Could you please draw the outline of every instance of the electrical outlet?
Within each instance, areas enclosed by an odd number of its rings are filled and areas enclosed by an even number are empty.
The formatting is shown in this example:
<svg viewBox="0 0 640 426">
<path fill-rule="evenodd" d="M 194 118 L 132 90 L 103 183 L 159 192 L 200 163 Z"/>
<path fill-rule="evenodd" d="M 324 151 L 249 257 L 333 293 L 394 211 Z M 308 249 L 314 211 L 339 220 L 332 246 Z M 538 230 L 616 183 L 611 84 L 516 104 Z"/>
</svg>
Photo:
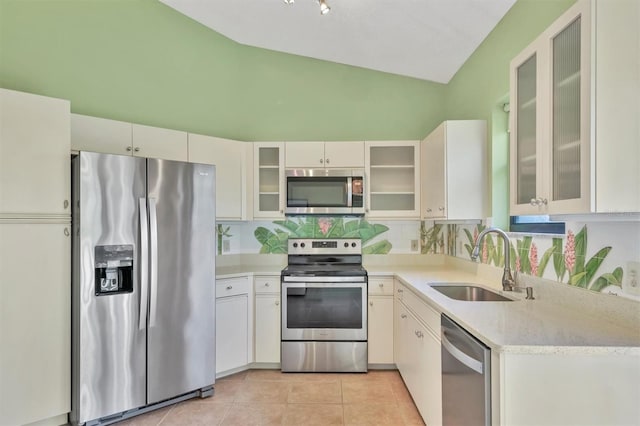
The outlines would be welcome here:
<svg viewBox="0 0 640 426">
<path fill-rule="evenodd" d="M 411 240 L 411 251 L 415 252 L 419 250 L 419 247 L 418 240 Z"/>
<path fill-rule="evenodd" d="M 222 252 L 224 253 L 228 253 L 230 250 L 230 240 L 226 239 L 222 241 Z"/>
<path fill-rule="evenodd" d="M 640 296 L 640 262 L 627 262 L 627 270 L 624 277 L 623 282 L 623 292 L 633 295 Z"/>
</svg>

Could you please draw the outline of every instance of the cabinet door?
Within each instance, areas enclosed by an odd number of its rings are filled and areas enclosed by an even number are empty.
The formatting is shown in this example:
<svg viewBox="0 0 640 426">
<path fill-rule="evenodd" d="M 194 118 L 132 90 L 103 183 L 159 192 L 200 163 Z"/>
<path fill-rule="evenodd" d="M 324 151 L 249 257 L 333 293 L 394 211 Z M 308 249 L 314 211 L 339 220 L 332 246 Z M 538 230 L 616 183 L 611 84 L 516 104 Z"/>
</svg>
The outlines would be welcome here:
<svg viewBox="0 0 640 426">
<path fill-rule="evenodd" d="M 127 122 L 118 121 L 89 116 L 75 114 L 71 114 L 71 149 L 77 151 L 84 151 L 124 155 L 132 155 L 133 150 L 132 141 L 132 124 Z"/>
<path fill-rule="evenodd" d="M 237 141 L 201 135 L 188 134 L 188 143 L 189 162 L 195 163 L 212 164 L 216 166 L 216 220 L 246 220 L 247 164 L 246 143 Z"/>
<path fill-rule="evenodd" d="M 326 168 L 365 168 L 364 141 L 335 141 L 333 142 L 325 142 L 324 149 L 324 160 Z"/>
<path fill-rule="evenodd" d="M 447 217 L 445 209 L 446 205 L 445 193 L 447 183 L 445 173 L 445 166 L 446 162 L 445 151 L 445 141 L 446 135 L 445 124 L 443 123 L 434 130 L 421 144 L 422 172 L 422 180 L 421 185 L 422 193 L 422 197 L 421 201 L 422 205 L 422 217 L 426 219 Z M 459 170 L 458 173 L 464 173 L 464 170 Z M 483 161 L 483 159 L 477 159 L 477 161 Z"/>
<path fill-rule="evenodd" d="M 420 218 L 420 205 L 419 186 L 420 182 L 419 151 L 419 141 L 377 141 L 365 143 L 365 159 L 367 178 L 365 185 L 365 191 L 367 195 L 366 211 L 370 217 L 385 218 Z"/>
<path fill-rule="evenodd" d="M 541 43 L 534 43 L 517 56 L 511 63 L 511 131 L 510 170 L 511 178 L 510 193 L 511 214 L 544 214 L 544 206 L 537 202 L 539 192 L 544 188 L 543 174 L 540 169 L 544 159 L 541 135 L 543 131 L 542 117 L 544 113 L 544 101 L 542 89 L 544 82 L 541 71 L 543 59 L 539 50 Z"/>
<path fill-rule="evenodd" d="M 248 294 L 242 294 L 234 296 L 218 298 L 216 300 L 216 373 L 225 372 L 229 370 L 247 365 L 248 361 Z"/>
<path fill-rule="evenodd" d="M 392 364 L 394 361 L 394 339 L 393 296 L 369 296 L 368 325 L 368 360 L 369 364 Z"/>
<path fill-rule="evenodd" d="M 286 168 L 325 168 L 324 142 L 285 142 L 285 160 Z"/>
<path fill-rule="evenodd" d="M 134 124 L 132 125 L 133 151 L 133 155 L 143 157 L 180 161 L 188 161 L 188 138 L 186 132 L 155 127 Z"/>
<path fill-rule="evenodd" d="M 408 361 L 408 340 L 407 342 L 409 322 L 408 321 L 408 313 L 405 307 L 399 299 L 400 298 L 394 298 L 394 338 L 393 342 L 394 350 L 394 359 L 398 369 L 405 380 L 409 372 Z"/>
<path fill-rule="evenodd" d="M 70 411 L 71 382 L 71 355 L 70 254 L 71 246 L 69 234 L 71 226 L 63 224 L 6 224 L 0 224 L 0 334 L 1 338 L 0 351 L 0 424 L 25 424 L 64 414 Z"/>
<path fill-rule="evenodd" d="M 284 191 L 284 148 L 285 144 L 280 142 L 254 142 L 254 217 L 264 219 L 278 219 L 284 217 L 283 201 Z"/>
<path fill-rule="evenodd" d="M 441 360 L 441 341 L 424 327 L 420 325 L 417 330 L 421 333 L 420 342 L 422 350 L 422 360 L 420 376 L 423 378 L 423 397 L 424 409 L 420 411 L 427 425 L 442 425 L 442 379 L 441 375 L 442 371 Z"/>
<path fill-rule="evenodd" d="M 280 295 L 256 295 L 255 304 L 255 362 L 280 363 L 280 338 L 281 334 L 280 305 Z"/>
<path fill-rule="evenodd" d="M 40 214 L 69 215 L 70 185 L 70 105 L 68 101 L 35 95 L 4 89 L 0 89 L 0 193 L 0 214 L 8 215 L 23 214 Z"/>
</svg>

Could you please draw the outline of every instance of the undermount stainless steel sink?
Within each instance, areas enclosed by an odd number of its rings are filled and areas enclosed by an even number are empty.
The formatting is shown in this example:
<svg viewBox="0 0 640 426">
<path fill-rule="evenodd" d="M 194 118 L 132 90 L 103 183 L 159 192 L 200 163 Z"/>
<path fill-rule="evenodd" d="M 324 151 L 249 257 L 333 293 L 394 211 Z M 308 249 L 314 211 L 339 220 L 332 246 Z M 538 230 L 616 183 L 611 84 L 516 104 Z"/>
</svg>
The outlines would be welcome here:
<svg viewBox="0 0 640 426">
<path fill-rule="evenodd" d="M 511 301 L 513 300 L 487 289 L 473 285 L 467 284 L 443 284 L 441 285 L 432 285 L 431 287 L 435 290 L 452 299 L 464 301 Z"/>
</svg>

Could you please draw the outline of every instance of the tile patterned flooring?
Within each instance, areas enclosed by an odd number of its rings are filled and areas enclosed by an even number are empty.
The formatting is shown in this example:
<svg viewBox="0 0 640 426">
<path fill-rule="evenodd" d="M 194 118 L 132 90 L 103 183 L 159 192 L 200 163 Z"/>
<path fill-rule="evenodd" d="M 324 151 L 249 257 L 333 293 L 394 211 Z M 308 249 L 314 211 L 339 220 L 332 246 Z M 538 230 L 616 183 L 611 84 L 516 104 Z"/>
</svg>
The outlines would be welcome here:
<svg viewBox="0 0 640 426">
<path fill-rule="evenodd" d="M 161 426 L 177 425 L 184 426 L 207 425 L 299 425 L 425 425 L 422 420 L 398 372 L 373 370 L 366 374 L 310 373 L 282 373 L 278 370 L 250 370 L 217 380 L 214 397 L 190 400 L 121 422 L 119 426 Z"/>
</svg>

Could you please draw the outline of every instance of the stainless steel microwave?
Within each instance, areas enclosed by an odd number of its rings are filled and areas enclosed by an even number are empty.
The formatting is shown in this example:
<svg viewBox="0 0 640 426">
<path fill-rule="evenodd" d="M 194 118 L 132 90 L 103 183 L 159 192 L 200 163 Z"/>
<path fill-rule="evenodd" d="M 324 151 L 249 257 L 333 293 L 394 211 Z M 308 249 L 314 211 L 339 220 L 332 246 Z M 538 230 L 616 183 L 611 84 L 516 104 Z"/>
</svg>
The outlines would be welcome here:
<svg viewBox="0 0 640 426">
<path fill-rule="evenodd" d="M 286 169 L 285 174 L 286 205 L 285 214 L 294 214 L 363 215 L 365 211 L 364 204 L 364 169 Z"/>
</svg>

